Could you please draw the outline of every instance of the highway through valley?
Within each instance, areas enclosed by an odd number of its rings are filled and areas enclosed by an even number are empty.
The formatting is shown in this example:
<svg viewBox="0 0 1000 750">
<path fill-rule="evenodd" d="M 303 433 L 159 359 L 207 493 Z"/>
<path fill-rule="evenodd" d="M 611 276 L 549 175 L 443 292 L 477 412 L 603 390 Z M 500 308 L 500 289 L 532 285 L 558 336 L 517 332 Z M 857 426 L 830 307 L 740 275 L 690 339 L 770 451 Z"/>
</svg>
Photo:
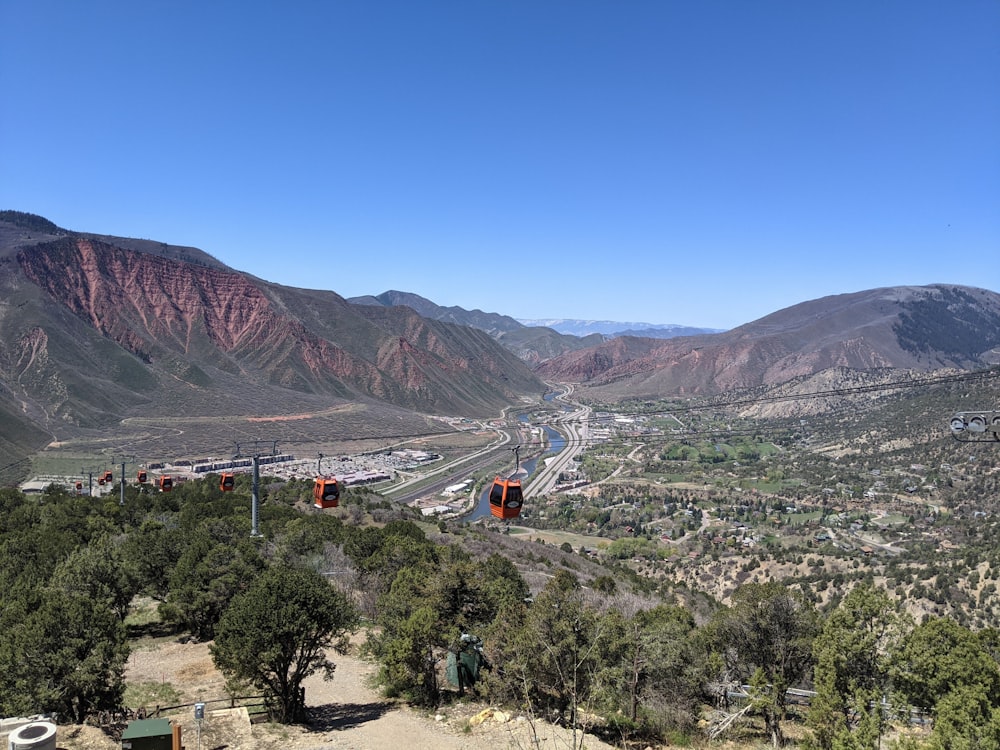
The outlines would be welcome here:
<svg viewBox="0 0 1000 750">
<path fill-rule="evenodd" d="M 457 483 L 488 466 L 496 463 L 498 452 L 508 451 L 516 444 L 518 432 L 517 428 L 497 428 L 497 438 L 486 447 L 428 470 L 385 489 L 380 492 L 398 502 L 407 503 L 439 493 L 446 487 Z M 567 468 L 586 446 L 587 438 L 587 421 L 591 412 L 590 407 L 575 404 L 570 400 L 573 390 L 572 386 L 564 386 L 564 390 L 553 399 L 572 409 L 548 424 L 565 438 L 565 446 L 556 456 L 550 457 L 524 489 L 528 498 L 552 492 L 562 471 Z"/>
<path fill-rule="evenodd" d="M 570 399 L 574 388 L 570 385 L 554 399 L 570 406 L 575 410 L 564 414 L 552 422 L 550 426 L 565 437 L 566 444 L 562 451 L 548 461 L 525 489 L 528 497 L 543 495 L 552 492 L 562 471 L 572 464 L 573 460 L 586 448 L 588 421 L 591 411 L 590 407 L 573 403 Z"/>
</svg>

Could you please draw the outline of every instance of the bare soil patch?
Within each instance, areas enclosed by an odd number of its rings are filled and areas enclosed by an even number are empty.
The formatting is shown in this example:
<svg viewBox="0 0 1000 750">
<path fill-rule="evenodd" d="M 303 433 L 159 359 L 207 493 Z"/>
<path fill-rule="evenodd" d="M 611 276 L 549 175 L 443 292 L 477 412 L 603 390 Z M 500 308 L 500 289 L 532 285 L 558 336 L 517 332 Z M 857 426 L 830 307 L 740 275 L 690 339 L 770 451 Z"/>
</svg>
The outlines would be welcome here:
<svg viewBox="0 0 1000 750">
<path fill-rule="evenodd" d="M 281 725 L 269 723 L 252 723 L 246 708 L 230 708 L 227 702 L 210 702 L 227 697 L 222 676 L 214 667 L 207 644 L 169 641 L 137 646 L 129 660 L 126 672 L 128 683 L 169 683 L 181 697 L 179 703 L 207 702 L 206 718 L 198 726 L 191 705 L 161 714 L 182 727 L 183 744 L 190 750 L 381 750 L 499 750 L 503 748 L 540 748 L 547 750 L 581 747 L 582 737 L 562 728 L 523 716 L 511 715 L 474 701 L 453 704 L 436 712 L 426 712 L 383 698 L 370 684 L 376 667 L 353 652 L 347 655 L 330 654 L 337 666 L 333 680 L 325 681 L 316 675 L 306 681 L 306 701 L 311 719 L 307 725 Z M 120 744 L 95 726 L 59 726 L 57 743 L 62 750 L 119 750 Z M 591 750 L 611 750 L 612 746 L 588 735 L 583 746 Z"/>
</svg>

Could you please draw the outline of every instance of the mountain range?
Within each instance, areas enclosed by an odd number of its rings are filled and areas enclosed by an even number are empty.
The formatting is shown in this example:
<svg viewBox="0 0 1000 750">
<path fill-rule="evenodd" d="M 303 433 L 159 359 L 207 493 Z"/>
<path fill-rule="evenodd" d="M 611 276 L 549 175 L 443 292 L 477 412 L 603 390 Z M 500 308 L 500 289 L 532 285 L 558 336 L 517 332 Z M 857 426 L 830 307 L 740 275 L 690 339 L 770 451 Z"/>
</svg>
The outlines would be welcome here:
<svg viewBox="0 0 1000 750">
<path fill-rule="evenodd" d="M 627 322 L 568 319 L 517 319 L 522 325 L 533 327 L 547 327 L 563 333 L 581 337 L 596 333 L 609 337 L 627 335 L 657 338 L 671 338 L 712 333 L 719 333 L 723 329 L 702 328 L 673 324 L 654 324 L 643 322 Z"/>
<path fill-rule="evenodd" d="M 726 332 L 660 341 L 648 338 L 619 337 L 584 350 L 568 353 L 540 364 L 535 371 L 545 379 L 586 383 L 592 391 L 605 397 L 626 392 L 633 397 L 711 393 L 779 384 L 837 367 L 851 370 L 900 369 L 926 372 L 941 369 L 979 369 L 1000 363 L 1000 295 L 989 290 L 951 285 L 882 288 L 821 298 L 792 306 Z"/>
<path fill-rule="evenodd" d="M 6 210 L 0 213 L 0 464 L 24 458 L 49 443 L 151 414 L 166 418 L 309 414 L 339 405 L 385 423 L 406 424 L 423 419 L 420 415 L 493 416 L 505 407 L 540 397 L 550 380 L 579 383 L 596 398 L 707 393 L 779 383 L 832 368 L 974 369 L 1000 363 L 1000 295 L 988 290 L 951 285 L 883 288 L 805 302 L 728 331 L 656 339 L 649 330 L 640 336 L 597 330 L 583 337 L 524 322 L 495 313 L 441 307 L 415 294 L 398 291 L 347 300 L 332 291 L 298 289 L 275 284 L 229 267 L 198 249 L 145 240 L 64 230 L 41 216 Z"/>
<path fill-rule="evenodd" d="M 351 304 L 333 292 L 282 287 L 230 269 L 200 251 L 151 242 L 65 231 L 38 216 L 5 211 L 0 221 L 0 460 L 25 455 L 53 440 L 64 440 L 85 430 L 106 429 L 124 419 L 146 416 L 215 415 L 222 423 L 229 416 L 312 413 L 338 403 L 359 405 L 383 417 L 388 407 L 398 412 L 466 416 L 497 415 L 502 408 L 527 396 L 539 397 L 545 387 L 528 365 L 480 329 L 427 319 L 405 306 L 381 307 Z"/>
<path fill-rule="evenodd" d="M 392 306 L 405 305 L 427 318 L 479 328 L 498 338 L 518 332 L 525 328 L 544 328 L 576 338 L 586 339 L 589 346 L 600 341 L 595 336 L 607 338 L 624 335 L 639 335 L 654 338 L 669 338 L 720 332 L 719 329 L 701 328 L 672 324 L 564 319 L 517 319 L 504 315 L 476 310 L 469 311 L 457 306 L 444 307 L 414 293 L 392 290 L 377 295 L 348 298 L 351 303 L 381 306 Z M 579 343 L 565 342 L 569 349 L 579 348 Z"/>
</svg>

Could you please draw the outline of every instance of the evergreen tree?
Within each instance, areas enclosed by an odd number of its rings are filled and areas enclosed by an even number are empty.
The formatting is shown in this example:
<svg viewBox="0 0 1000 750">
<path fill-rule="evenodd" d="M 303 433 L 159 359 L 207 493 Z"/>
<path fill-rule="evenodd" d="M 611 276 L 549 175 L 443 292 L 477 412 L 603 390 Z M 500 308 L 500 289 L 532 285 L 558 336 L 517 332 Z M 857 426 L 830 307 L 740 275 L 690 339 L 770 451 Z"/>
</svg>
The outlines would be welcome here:
<svg viewBox="0 0 1000 750">
<path fill-rule="evenodd" d="M 857 750 L 876 750 L 883 733 L 886 719 L 882 705 L 889 688 L 889 660 L 901 637 L 905 622 L 885 591 L 865 583 L 852 589 L 827 618 L 813 645 L 815 696 L 810 706 L 808 722 L 814 733 L 814 741 L 823 750 L 850 748 Z"/>
<path fill-rule="evenodd" d="M 743 682 L 751 684 L 751 701 L 762 716 L 774 747 L 780 747 L 784 740 L 781 724 L 786 708 L 786 691 L 802 679 L 811 663 L 812 642 L 817 629 L 817 617 L 813 606 L 799 593 L 776 582 L 764 584 L 746 584 L 735 592 L 731 608 L 719 611 L 711 631 L 717 648 L 727 669 Z"/>
<path fill-rule="evenodd" d="M 303 679 L 320 671 L 329 680 L 336 666 L 326 657 L 328 648 L 343 653 L 347 646 L 347 635 L 356 628 L 358 621 L 356 610 L 343 594 L 331 587 L 321 574 L 308 570 L 277 564 L 263 572 L 248 588 L 233 599 L 218 623 L 214 644 L 210 648 L 216 666 L 231 681 L 246 682 L 263 691 L 275 709 L 277 720 L 284 723 L 303 720 L 305 707 L 301 688 Z"/>
<path fill-rule="evenodd" d="M 116 613 L 120 620 L 124 621 L 133 598 L 137 591 L 137 581 L 124 563 L 120 549 L 108 536 L 103 536 L 74 551 L 55 568 L 51 583 L 69 592 L 76 592 L 87 596 L 93 601 L 103 603 Z"/>
<path fill-rule="evenodd" d="M 92 600 L 84 594 L 67 591 L 60 587 L 51 587 L 43 592 L 37 606 L 23 607 L 20 621 L 0 636 L 0 668 L 4 675 L 0 692 L 0 712 L 9 715 L 52 712 L 80 724 L 94 711 L 118 709 L 124 687 L 124 669 L 129 651 L 124 627 L 119 617 L 105 602 Z"/>
<path fill-rule="evenodd" d="M 503 666 L 489 678 L 492 694 L 502 700 L 515 701 L 531 713 L 539 714 L 555 721 L 565 721 L 576 730 L 580 708 L 591 698 L 594 674 L 599 661 L 598 644 L 600 629 L 597 615 L 585 606 L 579 581 L 570 573 L 561 569 L 528 607 L 512 605 L 505 606 L 487 637 L 487 653 L 492 663 Z"/>
<path fill-rule="evenodd" d="M 933 741 L 945 749 L 989 747 L 1000 726 L 1000 665 L 991 652 L 993 634 L 987 631 L 982 637 L 947 617 L 929 619 L 915 627 L 902 642 L 894 657 L 893 666 L 894 684 L 911 704 L 930 713 L 934 719 Z"/>
<path fill-rule="evenodd" d="M 601 625 L 602 639 L 595 679 L 595 697 L 610 719 L 634 730 L 661 733 L 670 728 L 688 729 L 692 723 L 700 691 L 702 676 L 691 637 L 696 627 L 690 613 L 680 607 L 663 605 L 629 615 L 615 607 L 603 615 Z"/>
<path fill-rule="evenodd" d="M 140 527 L 131 531 L 122 546 L 122 555 L 139 591 L 147 594 L 160 601 L 165 601 L 169 594 L 169 584 L 172 570 L 177 564 L 184 548 L 181 532 L 175 524 L 148 518 Z"/>
<path fill-rule="evenodd" d="M 224 523 L 216 522 L 196 531 L 171 574 L 168 600 L 159 608 L 162 618 L 185 628 L 197 638 L 209 641 L 214 635 L 216 625 L 232 599 L 248 587 L 264 567 L 264 563 L 252 541 Z"/>
<path fill-rule="evenodd" d="M 500 556 L 492 555 L 484 562 L 472 561 L 467 554 L 453 547 L 445 547 L 433 555 L 424 548 L 426 543 L 404 536 L 394 538 L 393 559 L 410 556 L 411 564 L 399 568 L 389 588 L 378 599 L 377 620 L 381 630 L 370 635 L 366 647 L 380 664 L 378 681 L 390 696 L 401 695 L 420 705 L 437 705 L 440 689 L 437 679 L 437 669 L 449 650 L 458 648 L 463 633 L 479 635 L 494 621 L 501 610 L 509 606 L 522 607 L 528 591 L 527 586 L 511 562 Z M 383 556 L 381 552 L 374 552 L 369 559 Z"/>
<path fill-rule="evenodd" d="M 449 641 L 450 630 L 441 625 L 442 601 L 432 595 L 433 582 L 437 572 L 428 562 L 399 570 L 389 590 L 379 598 L 377 623 L 381 626 L 380 632 L 370 634 L 365 648 L 379 661 L 378 681 L 389 697 L 402 696 L 415 703 L 428 706 L 437 705 L 440 687 L 437 681 L 437 665 Z"/>
</svg>

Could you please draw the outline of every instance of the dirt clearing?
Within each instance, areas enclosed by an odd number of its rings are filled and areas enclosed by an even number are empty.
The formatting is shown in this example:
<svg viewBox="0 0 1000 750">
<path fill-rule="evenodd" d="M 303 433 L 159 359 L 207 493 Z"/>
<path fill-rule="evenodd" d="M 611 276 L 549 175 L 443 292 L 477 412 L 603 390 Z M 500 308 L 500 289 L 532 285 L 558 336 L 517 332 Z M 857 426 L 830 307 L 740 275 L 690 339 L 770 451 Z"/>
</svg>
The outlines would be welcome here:
<svg viewBox="0 0 1000 750">
<path fill-rule="evenodd" d="M 162 715 L 181 727 L 183 743 L 187 750 L 420 750 L 500 750 L 504 748 L 537 748 L 555 750 L 581 747 L 581 736 L 559 727 L 492 709 L 484 704 L 458 703 L 436 713 L 417 710 L 396 702 L 383 699 L 369 684 L 376 666 L 359 658 L 355 651 L 345 656 L 330 654 L 337 666 L 333 680 L 325 681 L 316 675 L 305 682 L 306 698 L 310 719 L 308 725 L 284 725 L 251 722 L 247 710 L 214 700 L 226 698 L 223 679 L 213 665 L 207 644 L 168 641 L 134 648 L 125 673 L 129 684 L 164 687 L 163 693 L 178 697 L 176 703 L 206 702 L 206 716 L 199 728 L 190 705 Z M 66 750 L 119 750 L 121 745 L 96 727 L 60 726 L 57 733 L 57 746 Z M 613 747 L 587 735 L 583 747 L 593 750 L 609 750 Z"/>
</svg>

